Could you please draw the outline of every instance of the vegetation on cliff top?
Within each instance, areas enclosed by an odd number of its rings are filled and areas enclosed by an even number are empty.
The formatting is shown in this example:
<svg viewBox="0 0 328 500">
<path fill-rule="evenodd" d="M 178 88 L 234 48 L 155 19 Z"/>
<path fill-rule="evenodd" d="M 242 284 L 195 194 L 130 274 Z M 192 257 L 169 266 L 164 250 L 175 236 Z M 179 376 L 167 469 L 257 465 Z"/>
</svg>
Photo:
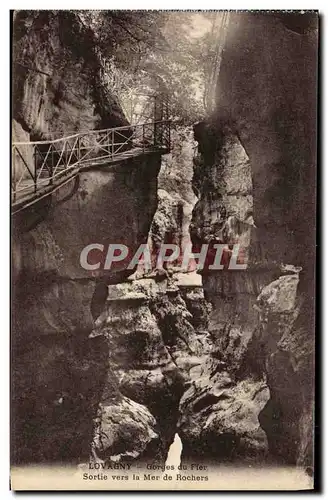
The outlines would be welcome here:
<svg viewBox="0 0 328 500">
<path fill-rule="evenodd" d="M 213 55 L 211 33 L 213 26 L 213 13 L 205 13 L 146 11 L 63 10 L 61 11 L 16 11 L 14 18 L 14 45 L 13 58 L 16 65 L 15 76 L 26 70 L 47 73 L 44 69 L 37 66 L 37 55 L 43 53 L 46 60 L 48 51 L 54 56 L 59 74 L 68 60 L 75 60 L 77 64 L 82 64 L 81 73 L 95 89 L 100 87 L 99 74 L 103 76 L 103 81 L 107 83 L 107 93 L 111 94 L 122 105 L 130 100 L 132 95 L 151 90 L 164 92 L 168 95 L 173 119 L 189 124 L 205 117 L 204 93 Z M 54 34 L 59 39 L 58 43 L 54 41 Z"/>
</svg>

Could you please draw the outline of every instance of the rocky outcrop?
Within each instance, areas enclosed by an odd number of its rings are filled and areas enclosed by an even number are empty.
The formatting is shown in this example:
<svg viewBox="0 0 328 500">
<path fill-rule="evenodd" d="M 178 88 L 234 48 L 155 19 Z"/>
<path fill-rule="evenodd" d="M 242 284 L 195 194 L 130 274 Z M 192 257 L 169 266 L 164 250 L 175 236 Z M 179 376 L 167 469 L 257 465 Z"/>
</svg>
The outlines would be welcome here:
<svg viewBox="0 0 328 500">
<path fill-rule="evenodd" d="M 212 123 L 199 122 L 194 128 L 195 138 L 198 142 L 198 154 L 195 158 L 194 167 L 193 185 L 195 190 L 200 195 L 193 214 L 191 230 L 193 241 L 209 242 L 215 240 L 233 243 L 237 240 L 241 241 L 242 234 L 248 233 L 254 224 L 253 217 L 253 191 L 251 165 L 247 154 L 237 135 L 227 127 L 217 131 Z M 229 227 L 228 221 L 234 222 L 235 227 Z"/>
<path fill-rule="evenodd" d="M 261 260 L 276 261 L 299 265 L 313 273 L 314 230 L 316 162 L 316 133 L 317 65 L 318 35 L 317 31 L 318 17 L 316 13 L 297 14 L 285 13 L 278 15 L 267 13 L 250 13 L 232 13 L 222 61 L 217 89 L 217 110 L 214 118 L 217 130 L 222 130 L 222 124 L 228 123 L 239 138 L 249 158 L 251 164 L 253 191 L 254 217 L 261 249 Z M 308 27 L 302 33 L 297 27 L 300 22 Z"/>
<path fill-rule="evenodd" d="M 122 462 L 126 463 L 136 459 L 141 460 L 158 460 L 163 459 L 161 452 L 159 435 L 156 428 L 156 420 L 145 407 L 126 397 L 120 397 L 115 400 L 111 398 L 107 403 L 107 405 L 103 402 L 99 405 L 97 418 L 95 420 L 95 432 L 92 444 L 92 458 L 98 463 L 102 461 L 108 464 L 112 462 Z"/>
<path fill-rule="evenodd" d="M 13 462 L 59 460 L 79 461 L 88 455 L 93 431 L 92 420 L 96 413 L 108 365 L 107 348 L 100 339 L 88 338 L 95 325 L 94 321 L 101 313 L 106 301 L 108 282 L 119 282 L 134 270 L 126 271 L 127 261 L 116 267 L 105 271 L 103 266 L 109 244 L 125 243 L 133 253 L 146 240 L 157 203 L 157 177 L 160 167 L 160 156 L 142 157 L 112 166 L 106 166 L 81 173 L 45 198 L 13 216 L 13 355 L 15 366 L 13 376 L 13 440 Z M 15 67 L 14 104 L 14 139 L 22 141 L 51 138 L 87 129 L 125 125 L 127 121 L 106 83 L 94 33 L 83 21 L 78 12 L 62 11 L 19 11 L 15 17 L 14 61 Z M 85 246 L 94 243 L 104 245 L 104 252 L 88 256 L 101 262 L 99 271 L 89 271 L 80 264 L 80 255 Z"/>
<path fill-rule="evenodd" d="M 233 13 L 222 61 L 216 112 L 210 119 L 194 126 L 198 150 L 194 158 L 194 141 L 190 131 L 178 128 L 173 133 L 173 149 L 161 165 L 158 156 L 86 172 L 13 220 L 14 329 L 13 406 L 13 445 L 15 462 L 85 461 L 122 462 L 163 462 L 177 430 L 183 444 L 182 460 L 201 458 L 208 461 L 249 464 L 284 463 L 312 468 L 313 350 L 313 263 L 315 131 L 315 70 L 316 36 L 312 25 L 295 31 L 282 15 Z M 17 78 L 15 82 L 14 137 L 22 141 L 49 137 L 85 128 L 126 124 L 125 116 L 107 87 L 94 33 L 77 13 L 44 12 L 37 14 L 22 12 L 16 15 L 17 29 L 14 51 Z M 169 265 L 162 273 L 126 270 L 126 260 L 110 270 L 87 271 L 79 263 L 80 252 L 88 243 L 125 243 L 132 253 L 147 240 L 155 256 L 160 243 L 176 243 L 183 248 L 191 239 L 194 245 L 223 243 L 231 256 L 231 245 L 240 244 L 239 262 L 247 269 L 212 271 L 206 266 L 202 274 L 203 287 L 191 273 L 178 274 L 175 266 Z M 74 28 L 74 47 L 68 34 Z"/>
<path fill-rule="evenodd" d="M 314 348 L 313 342 L 309 333 L 309 321 L 304 322 L 303 314 L 308 308 L 305 303 L 306 300 L 304 294 L 297 293 L 299 278 L 297 274 L 283 276 L 264 287 L 258 298 L 260 314 L 261 327 L 257 333 L 257 341 L 261 347 L 266 363 L 265 369 L 271 396 L 270 400 L 259 417 L 262 426 L 268 435 L 269 445 L 273 453 L 284 463 L 301 465 L 308 468 L 312 466 L 313 443 L 311 437 L 313 430 L 313 392 L 314 370 L 313 362 Z"/>
<path fill-rule="evenodd" d="M 246 379 L 238 382 L 234 381 L 224 369 L 224 364 L 210 362 L 208 358 L 208 363 L 193 370 L 190 387 L 184 394 L 180 402 L 180 409 L 179 434 L 184 444 L 183 455 L 185 460 L 195 459 L 201 456 L 205 460 L 236 464 L 245 463 L 264 463 L 268 454 L 268 446 L 266 434 L 259 425 L 258 414 L 264 408 L 269 396 L 266 384 L 261 380 Z"/>
<path fill-rule="evenodd" d="M 15 334 L 13 340 L 15 363 L 21 369 L 14 381 L 16 394 L 21 394 L 21 399 L 14 411 L 15 417 L 22 412 L 22 429 L 18 423 L 15 433 L 18 442 L 29 442 L 27 460 L 31 449 L 34 459 L 39 455 L 34 446 L 47 456 L 53 452 L 46 448 L 45 442 L 33 432 L 35 407 L 39 407 L 41 396 L 45 401 L 41 404 L 48 405 L 46 412 L 52 412 L 55 398 L 48 394 L 52 367 L 58 365 L 64 368 L 58 368 L 58 391 L 75 401 L 74 391 L 81 393 L 83 401 L 95 398 L 100 389 L 94 387 L 94 394 L 66 368 L 64 359 L 74 357 L 74 352 L 80 350 L 80 345 L 90 345 L 90 350 L 95 343 L 87 338 L 94 326 L 94 320 L 101 312 L 106 300 L 107 285 L 111 280 L 118 281 L 134 270 L 126 271 L 127 261 L 120 268 L 104 271 L 103 265 L 98 272 L 87 271 L 80 265 L 80 253 L 88 243 L 101 243 L 106 250 L 110 243 L 124 242 L 133 252 L 145 241 L 156 206 L 156 181 L 160 160 L 156 157 L 151 160 L 130 161 L 128 165 L 118 165 L 114 170 L 108 168 L 83 174 L 45 200 L 43 210 L 39 205 L 37 211 L 26 209 L 13 220 L 13 275 L 14 279 L 13 320 Z M 72 402 L 73 414 L 68 411 L 63 432 L 69 441 L 76 432 L 77 424 L 74 414 L 81 409 L 77 403 Z M 88 377 L 101 385 L 103 381 L 90 372 Z M 43 363 L 34 363 L 40 357 L 39 348 L 43 351 Z M 26 418 L 26 405 L 30 406 L 29 423 Z M 35 360 L 32 364 L 24 365 L 24 358 Z M 82 356 L 81 363 L 88 365 Z M 45 418 L 43 425 L 47 427 Z"/>
<path fill-rule="evenodd" d="M 14 69 L 13 102 L 13 117 L 30 136 L 30 140 L 52 139 L 68 135 L 77 131 L 112 127 L 129 124 L 107 85 L 101 54 L 98 49 L 97 34 L 92 24 L 85 21 L 80 11 L 44 11 L 18 11 L 14 18 L 13 61 Z"/>
<path fill-rule="evenodd" d="M 236 13 L 230 15 L 231 19 L 220 71 L 216 112 L 209 121 L 195 126 L 195 137 L 199 143 L 199 155 L 196 159 L 194 183 L 199 199 L 193 213 L 191 232 L 194 244 L 217 242 L 228 244 L 238 243 L 243 247 L 248 269 L 241 271 L 204 271 L 203 282 L 206 296 L 213 304 L 209 327 L 221 365 L 217 369 L 223 378 L 222 389 L 231 382 L 233 387 L 224 404 L 216 400 L 211 383 L 205 382 L 204 392 L 197 396 L 197 385 L 204 375 L 200 373 L 184 404 L 184 411 L 191 416 L 181 421 L 181 431 L 190 437 L 192 416 L 198 399 L 204 397 L 193 433 L 193 441 L 200 443 L 204 433 L 209 433 L 211 443 L 227 434 L 229 446 L 219 441 L 211 452 L 215 457 L 223 448 L 223 460 L 239 454 L 248 460 L 256 448 L 278 463 L 301 464 L 311 470 L 312 464 L 313 431 L 311 410 L 313 402 L 313 315 L 314 207 L 316 150 L 315 141 L 316 60 L 317 38 L 314 13 L 302 33 L 290 26 L 287 15 Z M 258 426 L 252 449 L 245 452 L 240 430 L 235 424 L 234 394 L 250 418 L 248 429 L 256 421 L 266 433 L 267 445 Z M 253 400 L 256 386 L 262 387 L 261 395 Z"/>
<path fill-rule="evenodd" d="M 113 376 L 117 382 L 117 389 L 120 394 L 134 402 L 145 406 L 155 420 L 159 438 L 158 452 L 153 458 L 164 460 L 176 431 L 179 412 L 179 401 L 190 378 L 190 373 L 193 367 L 202 363 L 205 349 L 209 347 L 207 336 L 202 319 L 207 317 L 205 301 L 200 291 L 173 288 L 165 279 L 158 283 L 153 279 L 141 279 L 134 282 L 109 286 L 109 293 L 105 309 L 96 322 L 96 327 L 90 336 L 94 338 L 105 338 L 108 346 L 109 363 L 114 375 L 105 382 L 101 404 L 105 400 L 109 411 L 108 395 L 111 391 Z M 189 322 L 194 319 L 186 304 L 198 303 L 194 308 L 198 312 L 195 327 Z M 106 412 L 100 412 L 99 427 L 106 426 Z M 107 449 L 107 460 L 114 454 L 114 446 Z M 153 427 L 147 428 L 150 435 Z M 138 426 L 138 412 L 135 417 Z M 200 311 L 203 302 L 203 312 Z"/>
<path fill-rule="evenodd" d="M 195 203 L 196 199 L 191 183 L 193 175 L 193 156 L 196 145 L 191 127 L 176 126 L 172 131 L 171 139 L 172 147 L 170 154 L 164 157 L 158 179 L 158 196 L 159 200 L 158 207 L 153 220 L 150 232 L 150 239 L 154 245 L 163 242 L 185 245 L 190 242 L 189 226 L 191 219 L 192 210 Z"/>
<path fill-rule="evenodd" d="M 27 459 L 32 452 L 35 459 L 38 455 L 34 448 L 40 446 L 40 453 L 52 455 L 52 451 L 46 449 L 44 440 L 33 432 L 35 408 L 39 406 L 41 396 L 45 401 L 41 404 L 48 405 L 48 411 L 52 412 L 55 399 L 48 392 L 51 383 L 53 366 L 58 365 L 57 379 L 58 391 L 63 391 L 68 399 L 72 398 L 73 414 L 68 407 L 68 414 L 65 418 L 65 436 L 71 441 L 76 432 L 77 422 L 74 416 L 81 409 L 74 398 L 75 390 L 82 394 L 83 404 L 96 396 L 103 381 L 91 371 L 88 376 L 98 387 L 93 386 L 93 392 L 78 377 L 78 372 L 73 376 L 65 363 L 85 344 L 92 352 L 95 342 L 87 338 L 94 326 L 94 320 L 102 310 L 106 299 L 108 282 L 118 280 L 133 271 L 125 271 L 126 263 L 118 269 L 105 271 L 101 269 L 96 273 L 83 269 L 80 263 L 80 253 L 88 243 L 110 244 L 124 241 L 133 252 L 146 240 L 149 227 L 156 205 L 156 177 L 159 167 L 159 159 L 151 161 L 132 162 L 127 166 L 122 165 L 121 170 L 90 172 L 79 177 L 77 188 L 74 181 L 48 198 L 44 212 L 26 209 L 23 214 L 14 220 L 13 255 L 14 294 L 13 301 L 13 321 L 15 334 L 13 340 L 15 363 L 19 370 L 14 381 L 16 394 L 22 394 L 18 406 L 14 408 L 15 419 L 19 420 L 18 414 L 22 413 L 23 426 L 28 425 L 28 430 L 17 423 L 16 440 L 29 442 Z M 31 406 L 30 423 L 26 417 L 26 405 Z M 86 361 L 81 353 L 82 370 L 88 370 Z M 40 356 L 39 348 L 42 350 L 43 363 L 34 363 Z M 35 360 L 32 364 L 25 364 L 25 359 Z M 43 424 L 47 429 L 46 418 Z"/>
<path fill-rule="evenodd" d="M 176 244 L 180 250 L 180 256 L 173 262 L 166 263 L 165 267 L 175 273 L 195 270 L 192 261 L 186 266 L 182 266 L 182 259 L 183 251 L 191 241 L 189 227 L 192 215 L 192 211 L 197 199 L 192 187 L 193 169 L 193 158 L 196 145 L 191 127 L 181 126 L 176 125 L 171 132 L 171 152 L 163 157 L 158 179 L 158 205 L 152 221 L 147 243 L 150 250 L 152 268 L 149 273 L 156 271 L 157 263 L 157 258 L 161 244 Z M 140 277 L 148 273 L 143 266 L 139 266 L 136 277 Z"/>
</svg>

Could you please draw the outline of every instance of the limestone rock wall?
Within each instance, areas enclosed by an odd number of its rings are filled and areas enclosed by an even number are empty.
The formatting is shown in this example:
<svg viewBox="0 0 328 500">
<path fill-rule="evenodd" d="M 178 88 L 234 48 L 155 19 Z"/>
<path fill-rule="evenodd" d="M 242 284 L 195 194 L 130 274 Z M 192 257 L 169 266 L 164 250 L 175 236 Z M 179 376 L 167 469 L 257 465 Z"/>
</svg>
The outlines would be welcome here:
<svg viewBox="0 0 328 500">
<path fill-rule="evenodd" d="M 87 244 L 99 243 L 104 245 L 104 257 L 110 243 L 125 243 L 134 253 L 140 244 L 146 242 L 149 228 L 157 203 L 157 176 L 160 164 L 160 159 L 130 161 L 128 165 L 119 165 L 115 170 L 105 169 L 82 174 L 45 200 L 43 207 L 29 208 L 17 214 L 13 222 L 13 283 L 14 287 L 13 306 L 13 344 L 15 364 L 14 390 L 19 399 L 13 410 L 17 422 L 14 434 L 18 442 L 15 446 L 18 451 L 21 441 L 28 448 L 28 455 L 21 457 L 27 460 L 32 456 L 36 460 L 43 456 L 50 458 L 56 453 L 60 454 L 50 437 L 53 432 L 46 427 L 54 408 L 64 416 L 55 419 L 56 434 L 62 433 L 63 446 L 68 446 L 67 441 L 72 442 L 79 426 L 75 414 L 79 415 L 83 427 L 88 416 L 82 408 L 89 405 L 90 413 L 104 380 L 108 357 L 103 358 L 97 349 L 103 349 L 98 342 L 87 338 L 94 326 L 94 320 L 101 314 L 107 295 L 107 285 L 111 280 L 120 281 L 133 271 L 126 271 L 127 261 L 118 268 L 104 271 L 101 255 L 96 256 L 101 262 L 100 270 L 95 272 L 86 270 L 80 265 L 80 253 Z M 31 423 L 38 421 L 37 411 L 41 404 L 43 408 L 42 425 L 48 435 L 49 447 L 45 445 L 42 434 L 36 434 Z M 104 364 L 99 367 L 92 357 L 101 359 Z M 85 372 L 88 384 L 84 384 L 81 372 Z M 67 401 L 67 405 L 60 403 L 56 408 L 56 400 Z M 76 401 L 75 390 L 80 395 Z M 51 386 L 57 388 L 54 395 Z M 75 361 L 76 351 L 80 353 Z M 75 367 L 70 366 L 70 358 Z"/>
<path fill-rule="evenodd" d="M 114 166 L 106 166 L 81 173 L 47 197 L 13 216 L 12 232 L 13 310 L 13 330 L 12 343 L 14 364 L 13 373 L 13 462 L 79 461 L 89 457 L 95 416 L 108 369 L 107 346 L 99 339 L 90 339 L 89 335 L 104 307 L 107 295 L 107 283 L 120 281 L 133 271 L 126 271 L 127 260 L 119 267 L 105 271 L 103 266 L 108 244 L 125 243 L 133 253 L 146 240 L 157 203 L 157 178 L 160 167 L 160 156 L 147 157 L 142 157 Z M 96 33 L 84 23 L 77 11 L 18 11 L 14 18 L 13 61 L 14 65 L 13 126 L 13 140 L 24 141 L 57 138 L 77 131 L 128 124 L 124 114 L 112 95 L 105 78 L 101 58 L 97 50 Z M 87 270 L 80 265 L 80 255 L 85 246 L 93 243 L 104 244 L 104 255 L 94 254 L 91 258 L 102 263 L 98 272 Z M 124 399 L 122 411 L 126 413 L 129 405 Z M 138 408 L 142 420 L 145 414 Z"/>
<path fill-rule="evenodd" d="M 13 23 L 13 117 L 34 140 L 57 138 L 77 131 L 119 126 L 128 124 L 122 110 L 106 84 L 104 70 L 96 44 L 97 34 L 91 26 L 86 24 L 78 11 L 45 11 L 17 11 Z"/>
<path fill-rule="evenodd" d="M 111 367 L 111 375 L 105 383 L 101 400 L 101 407 L 106 406 L 118 419 L 121 411 L 121 404 L 116 402 L 116 398 L 111 397 L 113 383 L 123 399 L 129 398 L 131 405 L 142 406 L 153 417 L 153 424 L 147 426 L 148 434 L 156 433 L 157 452 L 150 453 L 145 450 L 148 440 L 134 441 L 133 435 L 123 443 L 118 439 L 109 441 L 101 448 L 98 437 L 100 431 L 106 427 L 107 418 L 105 412 L 99 412 L 93 445 L 98 457 L 110 461 L 115 452 L 115 447 L 121 447 L 124 453 L 135 459 L 144 460 L 146 452 L 148 462 L 164 463 L 170 445 L 177 430 L 180 412 L 180 398 L 191 382 L 193 369 L 202 364 L 211 347 L 211 340 L 207 333 L 208 306 L 204 298 L 201 288 L 172 286 L 167 280 L 157 281 L 150 277 L 116 285 L 110 285 L 108 298 L 103 312 L 96 322 L 96 326 L 91 335 L 92 338 L 104 338 L 109 348 L 109 363 Z M 138 413 L 131 413 L 133 429 L 140 427 Z"/>
<path fill-rule="evenodd" d="M 315 90 L 317 37 L 313 21 L 299 25 L 270 14 L 232 13 L 217 89 L 217 109 L 211 118 L 195 126 L 194 135 L 183 129 L 174 132 L 172 153 L 161 163 L 156 157 L 86 172 L 13 220 L 13 326 L 14 371 L 13 376 L 13 460 L 19 462 L 74 461 L 163 461 L 177 430 L 183 443 L 183 461 L 196 458 L 241 464 L 286 463 L 312 468 L 313 340 L 315 132 Z M 83 128 L 126 124 L 125 117 L 104 83 L 101 62 L 92 44 L 86 46 L 85 29 L 78 18 L 43 12 L 41 21 L 37 15 L 22 12 L 16 15 L 15 64 L 19 67 L 15 83 L 14 136 L 21 140 L 45 138 Z M 124 262 L 110 271 L 86 271 L 79 263 L 80 250 L 89 243 L 124 243 L 133 252 L 145 241 L 155 250 L 161 242 L 183 244 L 191 240 L 196 247 L 203 243 L 241 244 L 245 271 L 203 271 L 201 287 L 174 273 L 144 277 L 139 268 L 132 280 Z M 80 44 L 72 48 L 59 28 L 73 25 Z"/>
<path fill-rule="evenodd" d="M 194 269 L 191 261 L 189 266 L 182 266 L 182 259 L 183 251 L 191 241 L 189 228 L 192 216 L 192 211 L 197 199 L 192 185 L 193 171 L 193 161 L 196 145 L 193 135 L 192 127 L 175 125 L 171 131 L 171 152 L 163 157 L 158 179 L 158 205 L 152 221 L 147 243 L 151 253 L 152 267 L 151 272 L 156 272 L 157 258 L 161 244 L 176 244 L 180 250 L 180 257 L 175 262 L 166 264 L 166 267 L 175 273 Z M 143 276 L 147 271 L 140 265 L 136 277 Z"/>
<path fill-rule="evenodd" d="M 299 17 L 269 14 L 232 13 L 217 86 L 217 108 L 210 120 L 195 127 L 195 137 L 199 143 L 199 156 L 196 160 L 194 184 L 199 193 L 199 200 L 193 212 L 192 237 L 194 243 L 207 242 L 240 243 L 245 247 L 248 267 L 245 271 L 203 272 L 203 283 L 206 296 L 213 304 L 209 326 L 222 366 L 219 373 L 229 378 L 219 387 L 232 383 L 232 393 L 240 395 L 239 388 L 243 387 L 242 404 L 253 405 L 252 387 L 259 383 L 262 390 L 261 402 L 255 409 L 254 418 L 266 433 L 267 444 L 263 449 L 270 459 L 280 463 L 301 464 L 311 471 L 312 463 L 313 434 L 311 408 L 313 402 L 314 296 L 314 256 L 316 152 L 316 57 L 317 45 L 316 14 Z M 220 445 L 226 449 L 224 457 L 235 456 L 241 451 L 236 440 L 236 427 L 225 435 L 220 424 L 234 410 L 214 401 L 212 383 L 204 390 L 209 405 L 214 404 L 198 421 L 199 426 L 194 432 L 196 441 L 207 430 L 220 441 L 211 453 L 219 453 Z M 219 425 L 212 424 L 216 403 L 218 415 L 223 412 Z M 190 409 L 197 395 L 190 389 L 190 402 L 185 402 Z M 186 431 L 191 433 L 191 424 L 185 421 Z"/>
</svg>

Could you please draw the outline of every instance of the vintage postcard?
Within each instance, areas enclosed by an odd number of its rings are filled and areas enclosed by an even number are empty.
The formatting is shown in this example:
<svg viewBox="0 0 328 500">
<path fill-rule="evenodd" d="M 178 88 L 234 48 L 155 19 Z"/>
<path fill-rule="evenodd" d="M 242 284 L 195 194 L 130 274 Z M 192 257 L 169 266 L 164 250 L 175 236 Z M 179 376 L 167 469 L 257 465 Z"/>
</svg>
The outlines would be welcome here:
<svg viewBox="0 0 328 500">
<path fill-rule="evenodd" d="M 314 459 L 315 278 L 318 57 L 319 15 L 317 11 L 20 10 L 11 12 L 12 62 L 11 239 L 12 265 L 11 398 L 11 489 L 16 490 L 147 490 L 204 491 L 311 490 L 316 489 Z"/>
</svg>

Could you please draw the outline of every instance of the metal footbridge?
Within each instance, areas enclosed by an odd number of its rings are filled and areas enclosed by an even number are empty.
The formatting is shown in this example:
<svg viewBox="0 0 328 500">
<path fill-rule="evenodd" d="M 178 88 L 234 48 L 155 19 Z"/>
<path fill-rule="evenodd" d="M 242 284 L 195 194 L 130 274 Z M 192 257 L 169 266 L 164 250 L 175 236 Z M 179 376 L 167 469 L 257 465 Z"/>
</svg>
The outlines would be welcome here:
<svg viewBox="0 0 328 500">
<path fill-rule="evenodd" d="M 72 135 L 48 141 L 22 142 L 12 142 L 12 213 L 16 213 L 49 195 L 84 170 L 119 163 L 142 155 L 165 154 L 169 152 L 171 140 L 170 133 L 171 120 L 165 119 L 156 120 L 156 113 L 152 120 L 144 123 L 100 130 L 94 130 L 76 133 Z M 159 117 L 163 118 L 163 111 Z"/>
</svg>

